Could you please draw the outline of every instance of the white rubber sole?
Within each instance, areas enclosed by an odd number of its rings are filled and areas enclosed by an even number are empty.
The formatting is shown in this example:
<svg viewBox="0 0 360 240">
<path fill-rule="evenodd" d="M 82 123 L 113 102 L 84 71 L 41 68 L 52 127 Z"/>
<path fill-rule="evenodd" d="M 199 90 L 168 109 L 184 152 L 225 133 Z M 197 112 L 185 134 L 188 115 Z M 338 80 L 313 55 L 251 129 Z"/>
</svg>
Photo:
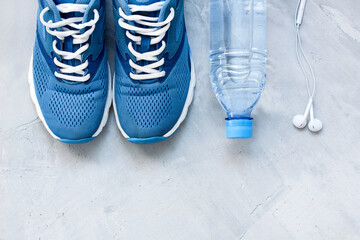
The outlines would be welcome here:
<svg viewBox="0 0 360 240">
<path fill-rule="evenodd" d="M 177 122 L 174 126 L 169 132 L 162 136 L 153 136 L 155 137 L 159 137 L 168 138 L 172 136 L 180 126 L 187 116 L 188 110 L 193 100 L 194 95 L 194 91 L 196 84 L 196 79 L 195 68 L 194 63 L 192 57 L 190 57 L 191 65 L 191 80 L 189 86 L 188 94 L 185 103 L 184 107 L 180 116 Z M 115 114 L 117 125 L 122 134 L 126 139 L 130 139 L 130 138 L 123 129 L 121 125 L 118 117 L 115 99 L 115 95 L 113 95 L 113 102 Z M 114 74 L 113 85 L 114 87 L 115 85 L 115 76 Z M 113 91 L 113 94 L 115 94 L 115 91 Z"/>
<path fill-rule="evenodd" d="M 43 123 L 46 129 L 52 136 L 53 137 L 58 140 L 65 140 L 67 139 L 62 139 L 57 136 L 51 131 L 46 122 L 43 115 L 38 101 L 36 95 L 33 76 L 33 55 L 31 58 L 28 75 L 28 80 L 30 87 L 30 92 L 31 98 L 36 108 L 37 113 L 40 119 Z M 108 72 L 109 76 L 108 89 L 108 94 L 105 107 L 104 113 L 99 127 L 95 133 L 91 138 L 94 138 L 98 136 L 101 132 L 105 126 L 107 122 L 112 101 L 112 96 L 113 96 L 112 92 L 111 77 L 111 73 L 110 68 L 108 63 Z M 83 139 L 78 139 L 81 140 Z"/>
</svg>

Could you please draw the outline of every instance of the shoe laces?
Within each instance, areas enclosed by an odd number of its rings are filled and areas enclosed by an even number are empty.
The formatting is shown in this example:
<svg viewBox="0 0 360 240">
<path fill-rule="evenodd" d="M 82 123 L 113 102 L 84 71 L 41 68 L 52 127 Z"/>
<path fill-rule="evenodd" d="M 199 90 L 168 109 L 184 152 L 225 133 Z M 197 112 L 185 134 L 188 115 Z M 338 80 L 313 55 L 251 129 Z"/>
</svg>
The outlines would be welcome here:
<svg viewBox="0 0 360 240">
<path fill-rule="evenodd" d="M 87 22 L 83 23 L 84 16 L 80 17 L 62 18 L 61 21 L 55 22 L 51 20 L 45 23 L 44 16 L 50 9 L 46 6 L 40 14 L 40 21 L 45 26 L 47 31 L 50 35 L 55 36 L 58 40 L 53 40 L 53 50 L 61 60 L 56 57 L 53 60 L 58 69 L 54 73 L 57 78 L 75 82 L 87 82 L 91 77 L 89 73 L 85 74 L 89 63 L 87 59 L 84 63 L 82 60 L 82 56 L 88 49 L 90 45 L 87 42 L 94 31 L 99 18 L 99 12 L 94 8 L 94 19 Z M 76 4 L 67 3 L 56 5 L 60 13 L 66 14 L 71 13 L 85 13 L 88 6 L 88 4 Z M 65 38 L 72 37 L 73 39 L 73 45 L 81 45 L 75 52 L 64 51 L 57 48 L 57 44 L 59 39 L 63 44 Z M 63 63 L 63 59 L 70 61 L 75 60 L 79 60 L 80 64 L 74 66 Z M 88 30 L 84 31 L 81 30 L 88 28 Z"/>
<path fill-rule="evenodd" d="M 129 72 L 131 79 L 140 81 L 161 78 L 165 76 L 167 72 L 159 70 L 164 64 L 165 60 L 163 58 L 159 60 L 159 55 L 166 49 L 166 42 L 163 40 L 170 27 L 171 23 L 175 15 L 175 9 L 171 7 L 169 16 L 162 22 L 159 22 L 159 17 L 155 17 L 145 16 L 139 13 L 148 13 L 158 11 L 162 9 L 164 2 L 159 2 L 148 5 L 138 5 L 130 4 L 128 5 L 132 15 L 126 15 L 120 7 L 119 10 L 120 18 L 118 23 L 122 28 L 127 30 L 126 35 L 132 42 L 129 42 L 128 47 L 131 54 L 135 57 L 137 62 L 142 61 L 153 62 L 142 66 L 136 63 L 131 58 L 129 61 L 130 66 L 134 69 L 136 73 Z M 142 40 L 142 36 L 147 36 L 151 38 L 150 42 L 150 46 L 159 44 L 161 41 L 161 45 L 158 49 L 141 53 L 135 50 L 132 43 L 134 43 L 140 47 Z M 137 24 L 137 27 L 126 22 L 132 21 Z"/>
</svg>

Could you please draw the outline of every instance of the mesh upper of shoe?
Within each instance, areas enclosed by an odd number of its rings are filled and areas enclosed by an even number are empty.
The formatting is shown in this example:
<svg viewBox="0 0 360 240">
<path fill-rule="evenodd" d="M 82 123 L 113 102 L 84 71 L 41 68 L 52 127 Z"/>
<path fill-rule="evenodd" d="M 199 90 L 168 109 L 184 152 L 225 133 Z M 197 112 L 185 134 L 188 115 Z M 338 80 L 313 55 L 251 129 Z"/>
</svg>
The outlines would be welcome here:
<svg viewBox="0 0 360 240">
<path fill-rule="evenodd" d="M 76 91 L 66 89 L 59 86 L 55 84 L 55 92 L 53 92 L 49 102 L 49 106 L 52 113 L 57 119 L 64 127 L 79 127 L 94 113 L 95 109 L 95 100 L 94 93 L 90 87 L 80 90 L 74 90 Z"/>
<path fill-rule="evenodd" d="M 89 83 L 73 84 L 65 83 L 55 78 L 48 65 L 40 49 L 37 40 L 34 50 L 33 72 L 35 89 L 40 107 L 43 113 L 46 122 L 53 133 L 61 138 L 71 138 L 67 135 L 72 135 L 76 138 L 75 134 L 81 132 L 80 138 L 91 136 L 98 127 L 103 114 L 108 91 L 108 71 L 106 57 L 106 53 L 94 78 Z"/>
<path fill-rule="evenodd" d="M 63 126 L 68 127 L 80 127 L 95 111 L 96 105 L 96 101 L 94 91 L 91 86 L 76 90 L 71 90 L 61 87 L 56 84 L 55 87 L 55 91 L 52 95 L 50 99 L 49 105 L 51 110 L 53 114 Z M 99 71 L 97 78 L 97 80 L 101 82 L 102 97 L 106 97 L 108 88 L 108 80 L 107 69 L 103 67 Z"/>
<path fill-rule="evenodd" d="M 163 83 L 149 84 L 137 84 L 131 81 L 121 65 L 120 61 L 117 62 L 116 73 L 115 98 L 117 105 L 117 109 L 119 118 L 124 131 L 131 137 L 147 137 L 164 135 L 167 132 L 175 125 L 183 110 L 187 95 L 191 76 L 189 49 L 186 41 L 179 57 L 166 79 Z"/>
<path fill-rule="evenodd" d="M 151 89 L 144 89 L 140 88 L 130 87 L 128 92 L 129 96 L 128 96 L 126 105 L 126 109 L 131 118 L 136 124 L 138 126 L 142 128 L 148 128 L 157 127 L 161 122 L 167 118 L 171 111 L 172 105 L 172 99 L 169 93 L 169 89 L 168 85 L 164 85 L 159 87 Z"/>
<path fill-rule="evenodd" d="M 47 89 L 48 83 L 49 80 L 51 76 L 45 67 L 46 62 L 43 59 L 42 54 L 37 43 L 36 44 L 34 50 L 34 54 L 33 71 L 35 82 L 35 86 L 39 95 L 39 97 L 43 97 L 42 96 Z"/>
</svg>

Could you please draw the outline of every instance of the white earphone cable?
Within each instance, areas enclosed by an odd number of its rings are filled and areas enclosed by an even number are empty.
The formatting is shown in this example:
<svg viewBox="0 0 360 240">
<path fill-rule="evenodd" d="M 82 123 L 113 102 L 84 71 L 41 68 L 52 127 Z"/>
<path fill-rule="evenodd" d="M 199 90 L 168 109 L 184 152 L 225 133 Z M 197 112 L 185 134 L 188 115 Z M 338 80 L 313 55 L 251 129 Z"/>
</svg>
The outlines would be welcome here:
<svg viewBox="0 0 360 240">
<path fill-rule="evenodd" d="M 298 4 L 297 5 L 295 16 L 296 39 L 296 52 L 297 60 L 305 78 L 307 87 L 308 94 L 310 98 L 314 98 L 315 93 L 316 89 L 316 76 L 315 76 L 313 68 L 307 56 L 304 51 L 302 44 L 301 36 L 300 31 L 300 27 L 301 25 L 297 23 L 297 21 L 299 10 L 300 5 L 302 0 L 299 0 Z M 310 70 L 312 79 L 313 79 L 313 88 L 311 92 L 311 90 L 310 81 L 300 57 L 299 50 Z"/>
</svg>

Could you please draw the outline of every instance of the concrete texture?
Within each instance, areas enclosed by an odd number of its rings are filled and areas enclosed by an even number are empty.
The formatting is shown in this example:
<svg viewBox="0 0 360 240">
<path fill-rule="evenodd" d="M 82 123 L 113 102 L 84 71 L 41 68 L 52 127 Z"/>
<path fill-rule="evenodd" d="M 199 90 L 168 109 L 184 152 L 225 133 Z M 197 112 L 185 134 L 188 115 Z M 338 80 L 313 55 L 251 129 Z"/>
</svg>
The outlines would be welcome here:
<svg viewBox="0 0 360 240">
<path fill-rule="evenodd" d="M 198 78 L 194 101 L 187 119 L 178 132 L 168 141 L 150 146 L 137 146 L 125 141 L 116 126 L 113 112 L 103 133 L 92 143 L 76 146 L 65 145 L 52 139 L 38 119 L 30 99 L 27 74 L 35 33 L 36 0 L 2 2 L 0 10 L 0 113 L 0 240 L 48 239 L 85 240 L 100 239 L 169 239 L 173 240 L 284 239 L 360 239 L 360 132 L 358 124 L 360 120 L 360 0 L 309 0 L 303 30 L 304 46 L 310 57 L 319 80 L 316 101 L 316 116 L 324 122 L 324 130 L 319 134 L 311 134 L 308 130 L 300 131 L 293 128 L 291 121 L 294 115 L 303 112 L 307 99 L 304 80 L 296 62 L 293 18 L 296 0 L 268 0 L 269 56 L 267 87 L 254 113 L 255 123 L 254 139 L 248 140 L 229 140 L 225 138 L 224 113 L 213 94 L 209 83 L 208 50 L 208 0 L 185 0 L 187 26 Z M 108 14 L 107 40 L 112 67 L 114 55 L 114 36 L 112 15 Z"/>
</svg>

